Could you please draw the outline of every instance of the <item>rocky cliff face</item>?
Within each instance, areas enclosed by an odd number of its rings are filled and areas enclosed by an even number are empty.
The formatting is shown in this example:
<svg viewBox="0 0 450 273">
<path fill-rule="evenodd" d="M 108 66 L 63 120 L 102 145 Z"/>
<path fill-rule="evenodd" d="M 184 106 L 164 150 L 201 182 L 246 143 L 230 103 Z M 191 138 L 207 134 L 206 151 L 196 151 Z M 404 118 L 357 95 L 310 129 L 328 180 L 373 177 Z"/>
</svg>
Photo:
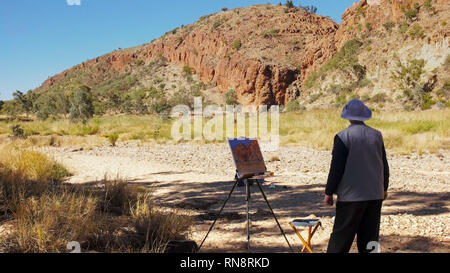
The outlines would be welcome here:
<svg viewBox="0 0 450 273">
<path fill-rule="evenodd" d="M 428 8 L 425 4 L 426 0 L 363 0 L 354 3 L 353 6 L 347 9 L 342 16 L 342 21 L 335 36 L 336 47 L 340 48 L 349 40 L 359 36 L 358 34 L 362 31 L 368 28 L 377 30 L 384 27 L 382 26 L 388 22 L 396 23 L 407 20 L 407 14 L 408 10 L 415 9 L 414 4 L 419 5 L 420 6 L 416 9 L 424 11 Z M 430 1 L 430 9 L 438 10 L 445 8 L 449 1 L 447 0 L 436 0 L 434 1 Z"/>
<path fill-rule="evenodd" d="M 313 81 L 306 80 L 310 86 L 303 85 L 299 101 L 308 107 L 329 107 L 330 105 L 341 106 L 352 98 L 361 98 L 373 109 L 406 110 L 412 110 L 436 108 L 445 108 L 449 106 L 450 92 L 450 49 L 449 45 L 450 1 L 446 0 L 423 1 L 415 0 L 362 0 L 346 10 L 342 17 L 343 21 L 335 35 L 335 41 L 338 52 L 346 54 L 337 53 L 329 63 L 317 72 Z"/>
<path fill-rule="evenodd" d="M 319 97 L 340 84 L 355 93 L 362 87 L 368 95 L 379 92 L 389 94 L 396 91 L 391 79 L 392 70 L 396 69 L 398 57 L 404 64 L 413 59 L 426 59 L 425 68 L 430 77 L 438 76 L 438 85 L 447 86 L 445 76 L 448 70 L 448 41 L 450 17 L 450 0 L 362 0 L 348 8 L 342 16 L 343 21 L 340 26 L 328 18 L 307 12 L 302 9 L 267 4 L 235 9 L 202 17 L 199 21 L 187 26 L 182 26 L 147 44 L 133 48 L 118 50 L 83 63 L 48 79 L 38 90 L 43 92 L 48 88 L 65 85 L 55 84 L 70 80 L 74 72 L 84 75 L 82 83 L 94 88 L 121 74 L 136 74 L 141 78 L 148 78 L 150 71 L 138 67 L 163 59 L 174 65 L 187 66 L 195 72 L 200 80 L 210 86 L 215 86 L 223 94 L 231 89 L 235 90 L 239 101 L 242 105 L 278 104 L 283 105 L 297 98 L 310 104 L 318 99 L 305 99 L 305 95 Z M 357 59 L 353 61 L 363 70 L 365 78 L 359 79 L 355 88 L 355 74 L 329 69 L 314 81 L 314 88 L 308 87 L 304 80 L 318 71 L 349 41 L 356 38 L 361 45 L 354 54 Z M 322 104 L 330 105 L 329 101 L 323 100 Z M 408 11 L 415 10 L 408 15 Z"/>
<path fill-rule="evenodd" d="M 148 44 L 136 48 L 116 51 L 81 64 L 49 79 L 42 85 L 41 89 L 48 87 L 63 79 L 73 70 L 88 71 L 93 74 L 91 85 L 100 83 L 116 72 L 122 73 L 133 70 L 138 62 L 148 63 L 155 59 L 164 58 L 169 62 L 192 67 L 203 82 L 216 85 L 222 93 L 235 89 L 239 102 L 245 105 L 252 104 L 285 104 L 290 98 L 286 96 L 286 88 L 297 79 L 304 79 L 308 72 L 326 62 L 335 53 L 334 35 L 339 26 L 328 18 L 310 13 L 298 8 L 287 9 L 283 6 L 260 5 L 231 10 L 204 17 L 194 24 L 181 27 Z"/>
</svg>

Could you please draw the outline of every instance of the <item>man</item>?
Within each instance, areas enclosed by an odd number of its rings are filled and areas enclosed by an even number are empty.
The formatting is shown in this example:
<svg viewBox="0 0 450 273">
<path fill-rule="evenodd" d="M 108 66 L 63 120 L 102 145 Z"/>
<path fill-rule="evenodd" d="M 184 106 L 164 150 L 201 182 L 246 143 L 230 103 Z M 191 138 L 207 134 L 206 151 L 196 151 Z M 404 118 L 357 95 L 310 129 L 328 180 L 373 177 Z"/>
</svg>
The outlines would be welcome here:
<svg viewBox="0 0 450 273">
<path fill-rule="evenodd" d="M 326 188 L 325 205 L 330 206 L 334 205 L 333 194 L 337 194 L 336 212 L 335 221 L 328 247 L 327 253 L 348 253 L 356 234 L 359 253 L 369 252 L 374 249 L 368 249 L 368 243 L 373 241 L 378 243 L 382 202 L 386 199 L 389 182 L 389 169 L 382 134 L 378 131 L 368 126 L 363 122 L 372 118 L 372 111 L 359 100 L 352 100 L 344 108 L 341 117 L 350 121 L 351 125 L 345 130 L 337 134 L 334 141 L 331 166 Z"/>
</svg>

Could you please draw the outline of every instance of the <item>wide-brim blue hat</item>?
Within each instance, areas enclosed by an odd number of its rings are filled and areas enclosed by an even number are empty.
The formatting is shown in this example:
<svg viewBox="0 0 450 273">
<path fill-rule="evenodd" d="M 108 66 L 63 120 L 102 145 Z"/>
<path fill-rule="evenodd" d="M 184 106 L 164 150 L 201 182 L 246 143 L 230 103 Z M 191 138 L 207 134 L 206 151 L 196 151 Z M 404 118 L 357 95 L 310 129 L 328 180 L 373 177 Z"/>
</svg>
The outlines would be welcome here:
<svg viewBox="0 0 450 273">
<path fill-rule="evenodd" d="M 357 99 L 353 99 L 355 100 L 352 100 L 345 106 L 341 115 L 341 117 L 348 120 L 363 121 L 369 120 L 372 116 L 372 111 L 361 101 Z"/>
</svg>

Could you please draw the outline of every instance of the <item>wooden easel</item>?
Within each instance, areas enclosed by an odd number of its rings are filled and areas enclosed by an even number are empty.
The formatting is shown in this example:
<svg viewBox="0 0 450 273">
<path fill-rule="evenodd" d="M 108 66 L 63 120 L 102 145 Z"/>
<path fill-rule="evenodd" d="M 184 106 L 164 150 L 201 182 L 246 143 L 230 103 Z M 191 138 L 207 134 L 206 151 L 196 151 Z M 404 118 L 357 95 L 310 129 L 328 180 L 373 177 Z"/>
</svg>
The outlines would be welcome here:
<svg viewBox="0 0 450 273">
<path fill-rule="evenodd" d="M 250 228 L 249 207 L 251 196 L 251 184 L 256 182 L 266 203 L 269 208 L 272 215 L 275 220 L 291 251 L 294 252 L 274 212 L 266 196 L 262 187 L 259 182 L 259 180 L 275 176 L 270 172 L 264 173 L 249 175 L 242 179 L 237 175 L 236 176 L 235 182 L 232 188 L 220 210 L 219 213 L 213 222 L 198 249 L 199 252 L 201 248 L 218 220 L 231 196 L 239 182 L 239 181 L 243 181 L 245 185 L 246 189 L 246 219 L 247 223 L 246 227 L 247 231 L 247 249 L 250 253 L 250 236 L 251 238 Z"/>
</svg>

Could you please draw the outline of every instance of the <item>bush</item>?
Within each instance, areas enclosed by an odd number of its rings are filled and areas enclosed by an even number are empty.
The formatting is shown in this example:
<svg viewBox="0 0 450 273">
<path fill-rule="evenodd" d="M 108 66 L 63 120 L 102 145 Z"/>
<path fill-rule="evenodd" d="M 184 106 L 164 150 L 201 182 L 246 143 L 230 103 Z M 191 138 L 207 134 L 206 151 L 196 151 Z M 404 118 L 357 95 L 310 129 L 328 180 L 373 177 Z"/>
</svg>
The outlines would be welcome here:
<svg viewBox="0 0 450 273">
<path fill-rule="evenodd" d="M 300 111 L 305 110 L 305 107 L 301 105 L 300 104 L 298 100 L 294 100 L 292 101 L 291 101 L 286 105 L 285 112 L 296 112 Z"/>
<path fill-rule="evenodd" d="M 218 20 L 216 21 L 215 21 L 213 25 L 213 29 L 217 29 L 219 27 L 223 24 L 223 21 L 222 20 Z"/>
<path fill-rule="evenodd" d="M 193 107 L 194 99 L 192 92 L 183 87 L 184 88 L 180 88 L 177 92 L 175 92 L 170 100 L 169 105 L 173 106 L 180 105 L 186 105 L 190 107 L 191 108 Z M 164 105 L 159 105 L 164 107 L 166 105 L 162 104 Z"/>
<path fill-rule="evenodd" d="M 15 138 L 19 138 L 24 139 L 26 138 L 26 136 L 23 129 L 22 129 L 20 125 L 16 124 L 18 125 L 13 125 L 11 128 L 12 133 L 11 137 Z"/>
<path fill-rule="evenodd" d="M 141 197 L 131 209 L 131 214 L 137 235 L 141 237 L 141 241 L 145 242 L 141 248 L 147 252 L 164 252 L 168 242 L 174 240 L 184 239 L 184 235 L 192 224 L 192 221 L 190 217 L 186 215 L 182 215 L 176 210 L 166 210 L 156 209 L 149 198 Z"/>
<path fill-rule="evenodd" d="M 431 109 L 432 106 L 436 104 L 436 101 L 433 100 L 429 94 L 424 94 L 423 97 L 423 101 L 421 105 L 420 106 L 422 110 L 426 110 Z"/>
<path fill-rule="evenodd" d="M 392 28 L 395 27 L 395 23 L 393 21 L 389 21 L 385 23 L 384 22 L 383 26 L 387 31 L 391 31 Z"/>
<path fill-rule="evenodd" d="M 151 113 L 157 113 L 159 114 L 169 110 L 172 106 L 168 103 L 166 99 L 165 98 L 163 99 L 159 99 L 154 101 L 150 103 L 150 107 L 149 108 Z"/>
<path fill-rule="evenodd" d="M 405 14 L 406 18 L 410 21 L 413 21 L 417 19 L 417 15 L 418 13 L 417 9 L 411 9 L 407 10 Z"/>
<path fill-rule="evenodd" d="M 294 6 L 293 1 L 289 0 L 287 0 L 285 4 L 286 7 L 289 8 L 293 8 Z"/>
<path fill-rule="evenodd" d="M 313 14 L 317 13 L 317 9 L 318 10 L 316 6 L 311 5 L 307 6 L 302 6 L 304 5 L 299 4 L 299 8 L 311 13 L 315 13 Z"/>
<path fill-rule="evenodd" d="M 23 200 L 14 213 L 15 217 L 15 222 L 12 230 L 4 242 L 8 245 L 8 252 L 37 253 L 50 253 L 67 252 L 67 243 L 72 241 L 85 242 L 100 229 L 101 223 L 98 214 L 95 210 L 96 204 L 96 199 L 69 192 L 63 192 L 61 193 L 46 193 L 40 196 Z"/>
<path fill-rule="evenodd" d="M 48 159 L 46 156 L 38 152 L 26 150 L 7 148 L 0 150 L 0 166 L 5 167 L 13 173 L 18 175 L 17 179 L 22 178 L 29 181 L 51 182 L 60 181 L 70 173 L 62 166 L 53 160 Z"/>
<path fill-rule="evenodd" d="M 231 89 L 226 93 L 225 94 L 225 101 L 226 105 L 236 105 L 240 104 L 238 102 L 237 96 L 235 90 Z"/>
<path fill-rule="evenodd" d="M 325 65 L 325 69 L 329 70 L 334 69 L 339 69 L 343 70 L 347 68 L 356 64 L 357 64 L 358 58 L 357 60 L 358 53 L 362 44 L 359 40 L 350 40 L 345 43 L 343 47 L 339 50 L 331 60 Z"/>
<path fill-rule="evenodd" d="M 335 106 L 340 107 L 341 107 L 347 104 L 348 102 L 347 96 L 344 94 L 340 94 L 342 95 L 338 95 L 335 100 Z"/>
<path fill-rule="evenodd" d="M 377 94 L 370 99 L 370 102 L 375 103 L 382 103 L 386 102 L 387 95 L 384 93 L 379 93 Z"/>
<path fill-rule="evenodd" d="M 399 60 L 397 65 L 398 69 L 392 73 L 391 78 L 397 82 L 398 86 L 404 93 L 406 97 L 418 106 L 421 106 L 424 102 L 425 89 L 425 85 L 420 83 L 421 77 L 425 72 L 424 67 L 426 62 L 422 59 L 416 60 L 409 60 L 406 65 L 402 64 Z"/>
<path fill-rule="evenodd" d="M 306 88 L 309 89 L 314 85 L 318 78 L 325 74 L 329 71 L 337 69 L 349 73 L 348 69 L 349 67 L 353 70 L 363 68 L 362 66 L 358 65 L 358 54 L 362 45 L 361 41 L 354 39 L 346 42 L 342 48 L 324 65 L 318 71 L 314 71 L 310 73 L 304 82 Z"/>
<path fill-rule="evenodd" d="M 192 75 L 194 70 L 192 67 L 188 66 L 183 66 L 182 73 L 186 76 L 188 75 Z"/>
<path fill-rule="evenodd" d="M 409 24 L 406 22 L 402 22 L 401 24 L 400 22 L 399 28 L 399 32 L 402 34 L 406 33 L 407 29 L 409 28 Z"/>
<path fill-rule="evenodd" d="M 261 35 L 265 38 L 270 38 L 277 37 L 278 35 L 278 30 L 274 29 L 271 29 L 273 30 L 263 32 Z"/>
<path fill-rule="evenodd" d="M 139 59 L 136 63 L 137 66 L 142 66 L 144 63 L 145 62 L 141 59 Z"/>
<path fill-rule="evenodd" d="M 242 47 L 242 43 L 241 40 L 235 40 L 232 45 L 232 48 L 237 51 Z"/>
<path fill-rule="evenodd" d="M 414 25 L 410 31 L 409 33 L 411 38 L 413 39 L 417 38 L 421 38 L 425 37 L 423 28 L 419 25 Z"/>
<path fill-rule="evenodd" d="M 425 6 L 426 10 L 430 11 L 432 8 L 432 3 L 431 5 L 432 0 L 426 0 L 424 3 L 424 8 Z"/>
<path fill-rule="evenodd" d="M 119 138 L 119 134 L 115 133 L 111 133 L 113 134 L 108 135 L 108 140 L 110 144 L 114 147 L 116 146 L 116 143 Z"/>
<path fill-rule="evenodd" d="M 92 118 L 94 111 L 92 100 L 92 95 L 89 90 L 84 90 L 80 89 L 74 93 L 73 97 L 71 101 L 70 114 L 70 119 L 73 121 L 83 121 L 84 124 L 88 119 Z"/>
<path fill-rule="evenodd" d="M 314 93 L 316 94 L 312 94 L 309 99 L 309 103 L 313 103 L 319 99 L 323 94 L 321 93 Z"/>
<path fill-rule="evenodd" d="M 51 116 L 56 116 L 60 114 L 64 115 L 68 114 L 70 109 L 70 105 L 69 98 L 62 92 L 57 92 L 53 91 L 51 92 L 43 93 L 34 101 L 33 105 L 33 109 L 38 119 L 42 120 L 46 120 Z"/>
</svg>

